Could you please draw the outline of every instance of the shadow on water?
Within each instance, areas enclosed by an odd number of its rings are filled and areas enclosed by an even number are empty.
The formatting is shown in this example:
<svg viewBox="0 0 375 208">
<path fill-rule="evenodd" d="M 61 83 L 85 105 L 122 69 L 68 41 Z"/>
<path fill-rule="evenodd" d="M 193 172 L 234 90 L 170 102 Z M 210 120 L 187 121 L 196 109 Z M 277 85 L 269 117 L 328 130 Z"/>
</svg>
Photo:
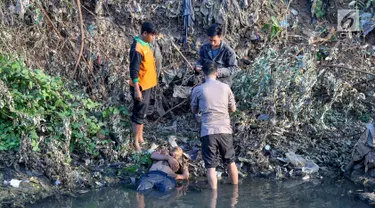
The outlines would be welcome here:
<svg viewBox="0 0 375 208">
<path fill-rule="evenodd" d="M 370 206 L 358 200 L 355 196 L 360 188 L 347 181 L 343 180 L 328 181 L 316 180 L 304 181 L 300 180 L 286 181 L 272 181 L 260 179 L 254 179 L 246 181 L 238 187 L 221 183 L 217 192 L 213 192 L 205 186 L 199 185 L 180 186 L 178 189 L 166 195 L 161 195 L 154 193 L 144 196 L 136 193 L 134 187 L 127 187 L 123 186 L 94 190 L 77 198 L 69 197 L 65 197 L 61 199 L 49 199 L 37 204 L 27 206 L 31 208 L 77 207 L 95 208 L 93 207 L 109 208 L 132 207 L 136 208 L 151 207 L 210 207 L 252 207 L 261 208 L 276 207 L 281 208 L 292 207 L 301 208 L 299 207 L 321 208 L 325 207 L 334 208 L 366 208 Z"/>
</svg>

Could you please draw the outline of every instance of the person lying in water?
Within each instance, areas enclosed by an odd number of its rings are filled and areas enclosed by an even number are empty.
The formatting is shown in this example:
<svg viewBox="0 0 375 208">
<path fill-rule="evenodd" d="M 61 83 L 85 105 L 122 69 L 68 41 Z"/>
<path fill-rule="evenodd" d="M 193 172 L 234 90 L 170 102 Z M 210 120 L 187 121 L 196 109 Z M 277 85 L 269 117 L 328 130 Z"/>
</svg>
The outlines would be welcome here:
<svg viewBox="0 0 375 208">
<path fill-rule="evenodd" d="M 183 150 L 179 147 L 174 147 L 168 152 L 164 150 L 160 150 L 155 152 L 151 154 L 151 159 L 154 161 L 148 173 L 144 175 L 141 179 L 137 188 L 137 192 L 145 193 L 155 189 L 161 192 L 168 192 L 172 190 L 176 187 L 176 180 L 186 180 L 189 178 L 189 174 L 188 167 L 183 165 L 182 160 Z"/>
</svg>

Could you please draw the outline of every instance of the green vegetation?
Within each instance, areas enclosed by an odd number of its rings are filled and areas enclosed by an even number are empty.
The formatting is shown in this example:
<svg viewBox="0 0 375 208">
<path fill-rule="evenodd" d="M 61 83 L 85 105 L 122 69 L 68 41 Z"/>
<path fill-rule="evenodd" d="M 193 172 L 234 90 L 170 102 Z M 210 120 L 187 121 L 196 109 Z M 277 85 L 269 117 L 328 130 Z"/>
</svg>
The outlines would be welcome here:
<svg viewBox="0 0 375 208">
<path fill-rule="evenodd" d="M 70 151 L 81 151 L 95 156 L 98 154 L 97 145 L 103 145 L 110 142 L 102 137 L 100 140 L 97 136 L 98 133 L 106 136 L 110 133 L 110 129 L 106 125 L 105 119 L 108 119 L 111 115 L 122 114 L 127 115 L 127 109 L 123 107 L 119 109 L 110 107 L 101 112 L 102 105 L 93 101 L 81 92 L 73 92 L 66 86 L 61 78 L 49 76 L 41 70 L 30 70 L 20 61 L 13 61 L 4 56 L 0 56 L 0 150 L 17 150 L 20 146 L 20 142 L 29 142 L 32 146 L 34 151 L 39 151 L 42 143 L 47 143 L 53 140 L 64 142 L 68 146 Z"/>
<path fill-rule="evenodd" d="M 278 36 L 282 30 L 282 28 L 279 23 L 276 17 L 272 16 L 271 18 L 272 22 L 269 24 L 264 24 L 262 30 L 264 32 L 266 32 L 271 31 L 269 32 L 270 34 L 270 38 L 272 41 L 275 37 L 279 37 Z"/>
<path fill-rule="evenodd" d="M 130 159 L 132 163 L 132 165 L 124 168 L 123 169 L 119 171 L 119 175 L 121 175 L 125 173 L 130 174 L 134 174 L 138 172 L 140 170 L 148 169 L 152 164 L 151 154 L 147 153 L 136 153 L 132 155 Z"/>
<path fill-rule="evenodd" d="M 323 4 L 323 1 L 321 0 L 317 0 L 316 3 L 314 10 L 314 11 L 316 18 L 321 19 L 323 16 L 324 18 L 325 12 Z"/>
</svg>

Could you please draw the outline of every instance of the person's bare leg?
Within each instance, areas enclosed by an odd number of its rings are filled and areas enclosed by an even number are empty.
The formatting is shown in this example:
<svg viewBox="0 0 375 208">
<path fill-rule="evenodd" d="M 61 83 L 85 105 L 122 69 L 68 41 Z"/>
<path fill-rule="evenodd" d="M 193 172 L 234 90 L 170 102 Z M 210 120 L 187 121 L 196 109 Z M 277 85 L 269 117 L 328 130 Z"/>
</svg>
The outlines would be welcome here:
<svg viewBox="0 0 375 208">
<path fill-rule="evenodd" d="M 143 132 L 144 124 L 141 124 L 140 127 L 139 136 L 138 134 L 139 141 L 140 143 L 144 143 L 143 134 Z"/>
<path fill-rule="evenodd" d="M 216 172 L 215 168 L 208 168 L 207 171 L 207 176 L 208 182 L 212 190 L 213 189 L 217 189 L 217 179 Z"/>
<path fill-rule="evenodd" d="M 216 208 L 218 193 L 217 194 L 217 189 L 213 189 L 211 193 L 211 198 L 209 207 L 212 208 Z"/>
<path fill-rule="evenodd" d="M 232 184 L 238 184 L 238 172 L 236 164 L 233 161 L 232 163 L 228 165 L 227 170 L 228 168 L 228 172 L 232 182 Z"/>
<path fill-rule="evenodd" d="M 238 196 L 239 198 L 238 189 L 238 185 L 236 184 L 237 185 L 233 185 L 233 197 L 231 199 L 231 207 L 235 207 L 235 206 L 238 202 Z"/>
<path fill-rule="evenodd" d="M 145 208 L 145 206 L 144 195 L 142 194 L 136 193 L 137 208 Z"/>
<path fill-rule="evenodd" d="M 136 123 L 133 123 L 132 125 L 134 142 L 135 149 L 136 151 L 140 151 L 141 149 L 141 147 L 139 143 L 139 134 L 141 127 L 139 126 L 142 126 Z"/>
</svg>

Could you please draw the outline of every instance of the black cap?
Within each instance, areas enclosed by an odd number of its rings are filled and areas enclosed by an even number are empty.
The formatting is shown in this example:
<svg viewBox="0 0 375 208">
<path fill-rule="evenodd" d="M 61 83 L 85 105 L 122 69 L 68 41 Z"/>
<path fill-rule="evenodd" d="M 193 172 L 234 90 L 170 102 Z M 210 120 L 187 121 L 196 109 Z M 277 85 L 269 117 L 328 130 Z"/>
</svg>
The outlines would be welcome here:
<svg viewBox="0 0 375 208">
<path fill-rule="evenodd" d="M 142 24 L 141 33 L 142 35 L 145 32 L 152 34 L 157 34 L 157 32 L 155 26 L 150 22 L 145 22 Z"/>
</svg>

